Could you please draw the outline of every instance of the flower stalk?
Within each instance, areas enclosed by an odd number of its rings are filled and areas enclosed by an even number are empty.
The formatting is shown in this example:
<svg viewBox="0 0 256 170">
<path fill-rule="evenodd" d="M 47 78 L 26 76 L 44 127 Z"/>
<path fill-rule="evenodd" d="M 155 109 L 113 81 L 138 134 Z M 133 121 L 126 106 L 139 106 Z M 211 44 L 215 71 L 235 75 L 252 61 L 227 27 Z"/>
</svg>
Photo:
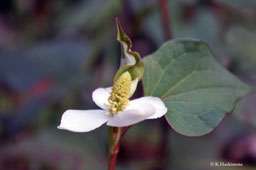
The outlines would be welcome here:
<svg viewBox="0 0 256 170">
<path fill-rule="evenodd" d="M 115 165 L 117 157 L 119 150 L 120 142 L 122 135 L 121 136 L 122 128 L 118 127 L 109 127 L 109 137 L 108 135 L 109 139 L 109 170 L 115 170 Z"/>
<path fill-rule="evenodd" d="M 120 143 L 122 138 L 127 131 L 131 126 L 126 126 L 128 127 L 119 128 L 121 127 L 109 127 L 108 140 L 109 138 L 109 170 L 115 170 L 115 165 L 118 153 L 119 153 Z"/>
</svg>

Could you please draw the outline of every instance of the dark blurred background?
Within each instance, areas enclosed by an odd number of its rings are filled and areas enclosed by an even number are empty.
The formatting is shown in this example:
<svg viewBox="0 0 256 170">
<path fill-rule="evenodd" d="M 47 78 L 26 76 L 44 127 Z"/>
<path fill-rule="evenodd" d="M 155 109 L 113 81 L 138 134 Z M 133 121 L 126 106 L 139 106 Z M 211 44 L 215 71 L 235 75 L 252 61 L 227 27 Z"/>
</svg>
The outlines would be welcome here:
<svg viewBox="0 0 256 170">
<path fill-rule="evenodd" d="M 139 52 L 143 56 L 152 53 L 168 38 L 164 32 L 161 13 L 166 8 L 169 12 L 170 32 L 173 38 L 182 37 L 190 37 L 200 39 L 208 43 L 220 63 L 246 83 L 256 86 L 256 0 L 169 0 L 167 6 L 161 8 L 162 0 L 11 0 L 0 0 L 0 170 L 100 170 L 107 169 L 107 127 L 104 126 L 92 132 L 78 134 L 56 129 L 63 112 L 69 108 L 80 109 L 97 108 L 91 98 L 92 91 L 99 86 L 103 87 L 111 85 L 113 76 L 119 65 L 120 47 L 116 39 L 115 17 L 118 17 L 124 29 L 133 41 L 133 49 Z M 164 120 L 152 121 L 148 120 L 131 128 L 123 139 L 117 165 L 117 170 L 212 170 L 216 169 L 245 170 L 256 170 L 256 95 L 252 93 L 238 103 L 233 113 L 227 116 L 213 132 L 205 136 L 194 138 L 183 137 L 167 127 Z M 244 167 L 211 167 L 210 162 L 227 162 L 242 163 Z"/>
</svg>

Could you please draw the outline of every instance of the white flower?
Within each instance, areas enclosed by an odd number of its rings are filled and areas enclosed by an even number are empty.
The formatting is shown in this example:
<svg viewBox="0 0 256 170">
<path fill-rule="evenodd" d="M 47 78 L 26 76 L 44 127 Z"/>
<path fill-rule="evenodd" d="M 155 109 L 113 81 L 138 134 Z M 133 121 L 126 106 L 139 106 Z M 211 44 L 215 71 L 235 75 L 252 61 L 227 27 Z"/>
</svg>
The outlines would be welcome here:
<svg viewBox="0 0 256 170">
<path fill-rule="evenodd" d="M 93 130 L 99 127 L 105 123 L 109 126 L 118 127 L 123 127 L 135 124 L 142 121 L 146 119 L 155 119 L 161 117 L 166 114 L 167 110 L 164 104 L 160 98 L 156 97 L 147 96 L 132 100 L 130 100 L 125 108 L 121 111 L 115 114 L 109 114 L 110 106 L 109 100 L 111 89 L 111 87 L 107 88 L 99 88 L 94 91 L 92 95 L 92 98 L 96 105 L 102 109 L 94 110 L 66 110 L 62 116 L 60 126 L 59 124 L 58 129 L 63 129 L 75 132 L 88 132 Z"/>
</svg>

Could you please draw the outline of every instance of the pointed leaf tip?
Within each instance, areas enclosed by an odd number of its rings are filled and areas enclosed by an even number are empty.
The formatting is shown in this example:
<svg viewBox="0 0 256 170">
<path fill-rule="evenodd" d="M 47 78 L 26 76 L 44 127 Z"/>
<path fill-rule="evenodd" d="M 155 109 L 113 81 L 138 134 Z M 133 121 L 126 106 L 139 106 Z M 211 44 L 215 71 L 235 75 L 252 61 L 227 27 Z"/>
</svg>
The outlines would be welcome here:
<svg viewBox="0 0 256 170">
<path fill-rule="evenodd" d="M 128 47 L 128 49 L 131 49 L 132 42 L 131 41 L 127 34 L 125 33 L 117 17 L 116 16 L 116 20 L 117 34 L 117 40 L 122 42 L 126 43 Z"/>
<path fill-rule="evenodd" d="M 147 96 L 151 96 L 160 97 L 163 101 L 168 109 L 168 113 L 166 115 L 166 119 L 175 131 L 186 136 L 199 136 L 207 134 L 217 127 L 224 117 L 227 112 L 232 112 L 235 105 L 238 100 L 245 95 L 251 92 L 251 88 L 229 72 L 218 63 L 215 58 L 208 45 L 199 40 L 183 39 L 175 39 L 177 40 L 168 41 L 154 53 L 143 58 L 143 62 L 145 66 L 145 75 L 142 80 L 143 82 L 144 94 Z"/>
<path fill-rule="evenodd" d="M 119 77 L 123 73 L 127 71 L 132 75 L 132 80 L 135 80 L 137 77 L 139 81 L 140 80 L 142 79 L 144 72 L 144 68 L 142 63 L 141 62 L 141 58 L 139 54 L 139 53 L 136 52 L 131 50 L 132 44 L 132 42 L 126 33 L 124 32 L 122 27 L 117 17 L 116 18 L 117 35 L 117 39 L 120 43 L 122 48 L 121 57 L 121 61 L 120 68 L 117 72 L 114 78 L 114 81 L 116 81 Z"/>
</svg>

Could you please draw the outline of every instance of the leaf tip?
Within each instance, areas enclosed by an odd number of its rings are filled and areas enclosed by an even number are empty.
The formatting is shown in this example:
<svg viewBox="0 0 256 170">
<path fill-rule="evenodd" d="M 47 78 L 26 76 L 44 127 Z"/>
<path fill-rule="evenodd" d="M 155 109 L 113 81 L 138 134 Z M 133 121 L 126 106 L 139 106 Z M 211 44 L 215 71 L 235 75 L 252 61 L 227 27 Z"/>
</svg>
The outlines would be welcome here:
<svg viewBox="0 0 256 170">
<path fill-rule="evenodd" d="M 118 19 L 118 17 L 115 18 L 116 22 L 117 34 L 117 40 L 121 40 L 121 35 L 123 31 L 123 30 L 120 23 Z"/>
<path fill-rule="evenodd" d="M 128 49 L 132 48 L 131 47 L 131 43 L 132 44 L 130 39 L 128 35 L 124 32 L 123 27 L 121 25 L 120 20 L 119 22 L 118 17 L 116 17 L 116 21 L 117 33 L 117 39 L 119 42 L 123 42 L 127 44 L 128 45 Z"/>
</svg>

